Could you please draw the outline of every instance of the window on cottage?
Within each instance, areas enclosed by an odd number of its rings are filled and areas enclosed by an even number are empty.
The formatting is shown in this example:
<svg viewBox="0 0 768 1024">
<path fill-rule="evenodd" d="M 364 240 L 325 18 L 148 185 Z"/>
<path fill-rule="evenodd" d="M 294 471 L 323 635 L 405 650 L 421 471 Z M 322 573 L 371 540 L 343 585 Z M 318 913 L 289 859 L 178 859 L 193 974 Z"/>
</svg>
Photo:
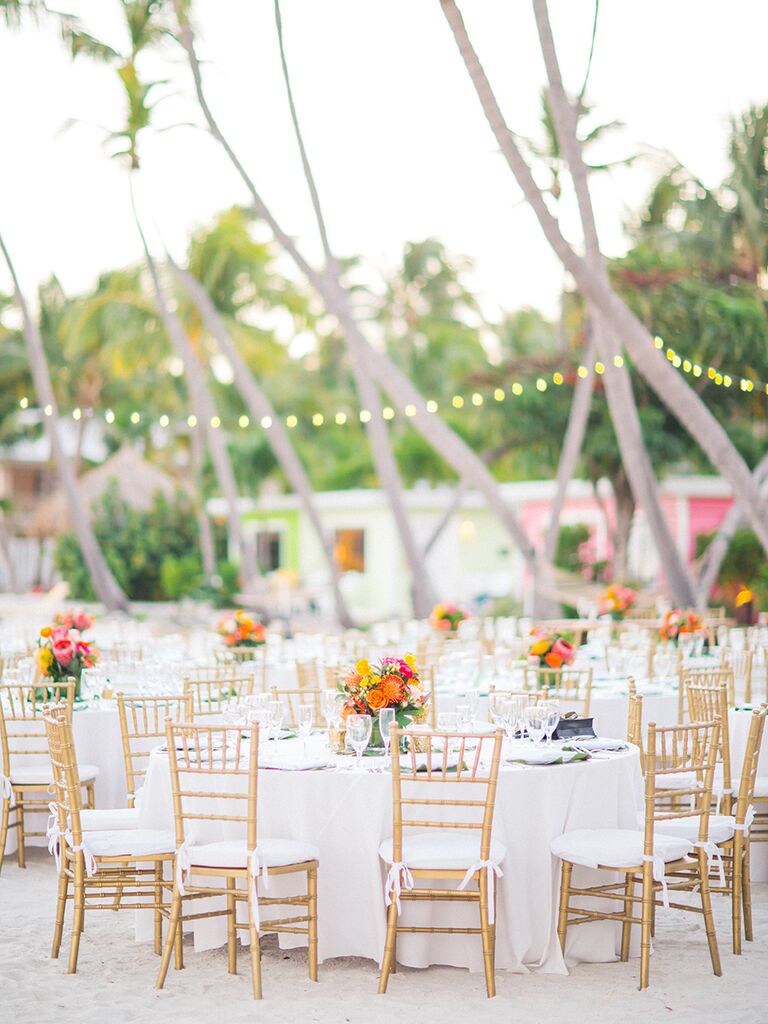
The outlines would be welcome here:
<svg viewBox="0 0 768 1024">
<path fill-rule="evenodd" d="M 257 535 L 257 555 L 259 564 L 263 572 L 269 572 L 281 568 L 281 534 L 277 531 L 259 531 Z"/>
<path fill-rule="evenodd" d="M 335 533 L 334 555 L 340 572 L 365 572 L 365 534 L 363 529 L 337 529 Z"/>
</svg>

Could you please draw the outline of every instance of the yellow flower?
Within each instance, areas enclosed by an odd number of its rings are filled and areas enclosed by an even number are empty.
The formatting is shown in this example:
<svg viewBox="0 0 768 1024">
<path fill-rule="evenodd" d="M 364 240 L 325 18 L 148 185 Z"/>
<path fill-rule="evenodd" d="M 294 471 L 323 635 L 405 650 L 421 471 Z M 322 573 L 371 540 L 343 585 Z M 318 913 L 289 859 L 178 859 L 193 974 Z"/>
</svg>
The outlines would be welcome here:
<svg viewBox="0 0 768 1024">
<path fill-rule="evenodd" d="M 550 647 L 550 642 L 546 639 L 541 639 L 531 645 L 530 652 L 533 655 L 541 655 L 546 653 Z"/>
<path fill-rule="evenodd" d="M 376 684 L 379 681 L 377 676 L 368 674 L 361 677 L 358 685 L 364 689 L 369 688 Z"/>
<path fill-rule="evenodd" d="M 356 664 L 355 669 L 359 675 L 364 677 L 368 675 L 370 671 L 370 667 L 369 663 L 367 659 L 360 659 Z"/>
<path fill-rule="evenodd" d="M 52 635 L 52 631 L 51 627 L 45 627 L 40 630 L 40 636 L 44 638 L 48 638 Z"/>
<path fill-rule="evenodd" d="M 38 666 L 42 674 L 47 674 L 50 667 L 53 661 L 53 654 L 50 648 L 46 647 L 42 647 L 37 652 L 36 658 Z"/>
<path fill-rule="evenodd" d="M 445 612 L 445 605 L 442 603 L 438 603 L 433 609 L 432 613 L 434 617 L 438 618 L 443 616 Z"/>
<path fill-rule="evenodd" d="M 416 661 L 415 657 L 411 654 L 405 654 L 404 661 L 408 664 L 411 669 L 415 669 Z"/>
</svg>

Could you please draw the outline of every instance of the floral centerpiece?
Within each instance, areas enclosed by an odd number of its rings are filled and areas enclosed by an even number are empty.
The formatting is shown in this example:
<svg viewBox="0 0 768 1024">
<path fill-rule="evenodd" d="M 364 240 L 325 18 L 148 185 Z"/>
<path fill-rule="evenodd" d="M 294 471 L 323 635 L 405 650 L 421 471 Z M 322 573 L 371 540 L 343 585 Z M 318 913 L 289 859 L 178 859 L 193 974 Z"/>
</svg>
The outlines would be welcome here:
<svg viewBox="0 0 768 1024">
<path fill-rule="evenodd" d="M 431 626 L 436 629 L 442 631 L 455 632 L 460 622 L 464 621 L 470 617 L 467 610 L 454 603 L 438 603 L 432 610 L 428 620 Z"/>
<path fill-rule="evenodd" d="M 369 714 L 373 720 L 371 746 L 383 746 L 377 719 L 379 710 L 389 707 L 394 708 L 397 725 L 407 728 L 412 722 L 425 720 L 427 700 L 413 655 L 407 654 L 403 658 L 385 657 L 373 666 L 365 659 L 360 660 L 339 685 L 339 690 L 347 697 L 341 714 L 344 721 L 350 713 Z"/>
<path fill-rule="evenodd" d="M 539 666 L 543 668 L 558 669 L 565 665 L 569 665 L 573 663 L 575 655 L 575 648 L 572 635 L 558 632 L 554 630 L 533 630 L 530 635 L 529 646 L 529 657 L 538 659 Z"/>
<path fill-rule="evenodd" d="M 55 683 L 64 681 L 72 676 L 76 681 L 75 696 L 79 697 L 82 669 L 94 667 L 99 654 L 91 643 L 83 639 L 79 629 L 62 626 L 47 626 L 40 630 L 36 660 L 40 675 Z"/>
<path fill-rule="evenodd" d="M 699 614 L 691 610 L 671 609 L 665 613 L 659 635 L 662 641 L 677 643 L 681 634 L 694 633 L 704 630 L 703 621 Z"/>
<path fill-rule="evenodd" d="M 600 597 L 598 604 L 599 615 L 609 615 L 615 621 L 621 621 L 636 602 L 637 594 L 633 589 L 616 584 L 612 584 Z"/>
<path fill-rule="evenodd" d="M 226 646 L 231 647 L 256 647 L 262 645 L 266 642 L 266 635 L 264 626 L 252 618 L 244 610 L 238 610 L 233 614 L 225 617 L 218 623 L 217 631 L 223 639 Z"/>
<path fill-rule="evenodd" d="M 55 627 L 62 627 L 67 630 L 75 629 L 82 633 L 92 628 L 96 617 L 81 609 L 75 610 L 58 611 L 54 616 L 53 623 Z"/>
</svg>

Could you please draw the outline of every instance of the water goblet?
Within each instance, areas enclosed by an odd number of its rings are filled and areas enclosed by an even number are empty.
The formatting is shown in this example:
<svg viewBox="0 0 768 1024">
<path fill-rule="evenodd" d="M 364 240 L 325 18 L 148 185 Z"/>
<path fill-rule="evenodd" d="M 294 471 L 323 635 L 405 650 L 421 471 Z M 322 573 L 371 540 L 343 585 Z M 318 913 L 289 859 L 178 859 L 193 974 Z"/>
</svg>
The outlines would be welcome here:
<svg viewBox="0 0 768 1024">
<path fill-rule="evenodd" d="M 456 712 L 440 712 L 437 717 L 437 730 L 443 732 L 453 732 L 457 731 L 458 725 L 458 716 Z"/>
<path fill-rule="evenodd" d="M 356 756 L 355 770 L 362 771 L 362 756 L 370 740 L 372 728 L 372 716 L 364 714 L 351 713 L 346 718 L 346 734 L 348 742 L 355 752 Z"/>
<path fill-rule="evenodd" d="M 539 743 L 544 738 L 547 715 L 544 705 L 540 704 L 536 704 L 528 706 L 524 710 L 524 718 L 528 735 L 534 743 Z"/>
<path fill-rule="evenodd" d="M 380 710 L 378 716 L 379 729 L 385 749 L 385 768 L 389 768 L 391 761 L 390 756 L 391 734 L 391 728 L 395 721 L 395 712 L 394 708 L 388 707 Z"/>
<path fill-rule="evenodd" d="M 471 713 L 469 704 L 456 705 L 456 710 L 457 728 L 460 730 L 467 730 L 471 728 Z"/>
<path fill-rule="evenodd" d="M 545 729 L 546 745 L 552 746 L 552 736 L 558 725 L 560 718 L 560 712 L 559 705 L 556 701 L 545 702 L 544 707 L 546 712 Z"/>
<path fill-rule="evenodd" d="M 311 732 L 313 724 L 313 716 L 314 710 L 312 704 L 301 704 L 298 708 L 297 724 L 299 735 L 302 741 L 302 759 L 306 761 L 307 747 L 307 741 Z"/>
<path fill-rule="evenodd" d="M 268 709 L 270 714 L 269 723 L 270 735 L 273 741 L 274 752 L 277 753 L 279 735 L 282 727 L 284 715 L 284 709 L 282 701 L 268 701 Z"/>
</svg>

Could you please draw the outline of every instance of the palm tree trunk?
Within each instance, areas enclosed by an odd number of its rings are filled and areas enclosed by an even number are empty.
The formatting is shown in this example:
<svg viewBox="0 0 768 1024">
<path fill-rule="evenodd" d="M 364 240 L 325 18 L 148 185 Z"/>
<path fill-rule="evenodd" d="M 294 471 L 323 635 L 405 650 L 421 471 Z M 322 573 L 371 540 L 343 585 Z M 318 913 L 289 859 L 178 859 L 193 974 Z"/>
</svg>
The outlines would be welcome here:
<svg viewBox="0 0 768 1024">
<path fill-rule="evenodd" d="M 486 117 L 507 162 L 536 216 L 549 243 L 584 295 L 604 316 L 607 324 L 621 337 L 636 367 L 672 413 L 697 442 L 713 464 L 729 482 L 747 510 L 752 526 L 768 552 L 768 513 L 747 466 L 714 416 L 654 346 L 649 332 L 613 290 L 604 273 L 576 254 L 562 234 L 558 222 L 548 209 L 545 199 L 507 126 L 484 71 L 468 38 L 463 20 L 453 0 L 441 0 L 442 9 L 451 28 Z M 609 365 L 606 376 L 616 368 Z"/>
<path fill-rule="evenodd" d="M 258 423 L 266 416 L 271 422 L 266 438 L 291 487 L 301 502 L 310 523 L 315 531 L 328 565 L 337 617 L 342 626 L 349 628 L 355 625 L 340 589 L 338 568 L 334 554 L 332 541 L 321 521 L 308 476 L 292 444 L 288 432 L 268 397 L 261 388 L 228 332 L 225 324 L 203 286 L 189 271 L 178 266 L 169 256 L 168 261 L 200 315 L 207 329 L 233 367 L 235 382 L 254 422 Z"/>
<path fill-rule="evenodd" d="M 594 345 L 590 327 L 590 334 L 584 352 L 584 364 L 587 370 L 587 376 L 577 378 L 559 460 L 556 481 L 556 491 L 551 505 L 549 522 L 544 544 L 544 562 L 551 566 L 555 555 L 559 533 L 560 519 L 567 495 L 567 488 L 575 472 L 582 449 L 590 411 L 594 382 Z"/>
<path fill-rule="evenodd" d="M 191 461 L 193 472 L 193 478 L 197 484 L 197 491 L 195 503 L 198 525 L 200 549 L 203 572 L 206 582 L 210 585 L 216 570 L 215 547 L 210 520 L 206 512 L 202 480 L 203 474 L 204 453 L 202 432 L 194 429 L 191 434 Z"/>
<path fill-rule="evenodd" d="M 711 591 L 717 580 L 721 566 L 736 532 L 745 526 L 745 514 L 738 502 L 734 502 L 707 548 L 703 558 L 696 586 L 697 607 L 702 608 L 706 607 Z M 765 454 L 755 468 L 754 476 L 761 488 L 762 493 L 765 494 L 768 481 L 768 454 Z"/>
<path fill-rule="evenodd" d="M 687 606 L 692 605 L 695 599 L 692 580 L 673 538 L 663 509 L 653 468 L 645 445 L 629 373 L 620 357 L 620 349 L 604 326 L 602 315 L 593 308 L 596 347 L 600 356 L 612 368 L 605 378 L 606 397 L 623 463 L 636 502 L 643 507 L 657 547 L 674 600 Z M 576 194 L 584 233 L 587 261 L 590 267 L 606 276 L 598 239 L 589 189 L 588 176 L 577 134 L 577 113 L 568 100 L 563 87 L 545 0 L 534 0 L 536 22 L 548 77 L 550 106 L 558 140 L 567 157 Z"/>
<path fill-rule="evenodd" d="M 636 504 L 633 490 L 625 469 L 623 467 L 611 482 L 614 494 L 615 506 L 615 527 L 613 535 L 612 579 L 617 582 L 626 580 L 628 573 L 629 551 L 629 542 Z"/>
<path fill-rule="evenodd" d="M 248 173 L 219 127 L 207 102 L 202 83 L 201 71 L 194 44 L 194 37 L 180 0 L 175 0 L 181 40 L 187 54 L 195 85 L 198 101 L 212 135 L 221 145 L 249 191 L 255 213 L 268 224 L 275 238 L 323 300 L 328 311 L 337 317 L 344 328 L 365 354 L 369 372 L 403 414 L 408 406 L 414 406 L 416 411 L 410 422 L 457 473 L 480 491 L 512 537 L 535 577 L 537 570 L 536 552 L 528 540 L 513 511 L 503 500 L 497 482 L 478 457 L 439 417 L 427 410 L 425 401 L 409 379 L 386 354 L 372 348 L 353 317 L 346 292 L 312 267 L 299 251 L 292 238 L 284 231 L 262 199 Z"/>
<path fill-rule="evenodd" d="M 112 573 L 99 546 L 78 488 L 72 464 L 63 451 L 58 432 L 58 409 L 52 386 L 43 344 L 37 325 L 32 320 L 26 300 L 21 290 L 14 266 L 1 234 L 0 247 L 12 278 L 14 293 L 22 314 L 24 336 L 31 370 L 39 404 L 42 409 L 50 409 L 50 414 L 43 417 L 54 463 L 67 500 L 69 515 L 97 596 L 108 610 L 128 610 L 128 599 Z"/>
<path fill-rule="evenodd" d="M 217 481 L 226 505 L 229 543 L 232 553 L 239 558 L 244 569 L 245 553 L 239 507 L 239 497 L 236 480 L 227 448 L 225 435 L 220 426 L 215 406 L 206 381 L 205 372 L 179 319 L 170 307 L 162 285 L 157 267 L 149 249 L 140 221 L 131 189 L 131 198 L 136 226 L 140 236 L 159 314 L 175 352 L 182 361 L 189 391 L 191 405 L 198 420 L 197 428 L 204 433 Z"/>
</svg>

